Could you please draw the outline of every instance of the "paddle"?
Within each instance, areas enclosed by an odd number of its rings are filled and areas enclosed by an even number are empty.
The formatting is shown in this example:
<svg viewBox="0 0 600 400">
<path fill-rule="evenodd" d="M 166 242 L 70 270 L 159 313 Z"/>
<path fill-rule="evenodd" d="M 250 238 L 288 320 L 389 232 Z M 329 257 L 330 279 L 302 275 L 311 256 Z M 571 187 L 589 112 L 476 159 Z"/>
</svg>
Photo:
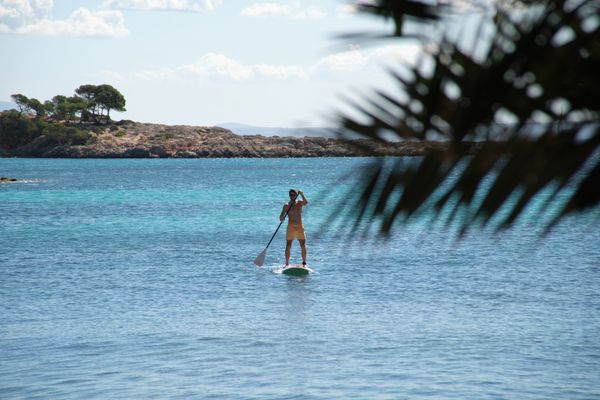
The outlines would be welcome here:
<svg viewBox="0 0 600 400">
<path fill-rule="evenodd" d="M 254 264 L 260 267 L 262 267 L 264 263 L 269 245 L 270 245 L 281 226 L 283 222 L 287 216 L 289 212 L 296 203 L 296 198 L 298 197 L 297 194 L 295 199 L 294 197 L 294 201 L 290 206 L 286 212 L 284 217 L 275 231 L 267 245 L 263 251 L 258 255 L 254 261 Z"/>
</svg>

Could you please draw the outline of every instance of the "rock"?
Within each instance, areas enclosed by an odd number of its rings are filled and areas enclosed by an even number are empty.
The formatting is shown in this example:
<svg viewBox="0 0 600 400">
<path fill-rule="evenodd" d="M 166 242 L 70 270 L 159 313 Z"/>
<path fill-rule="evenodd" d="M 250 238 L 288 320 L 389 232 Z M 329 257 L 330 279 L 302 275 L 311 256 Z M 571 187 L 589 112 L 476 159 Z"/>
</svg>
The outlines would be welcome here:
<svg viewBox="0 0 600 400">
<path fill-rule="evenodd" d="M 149 158 L 151 153 L 148 149 L 143 148 L 139 147 L 136 147 L 131 149 L 127 149 L 123 154 L 124 157 L 139 158 Z"/>
<path fill-rule="evenodd" d="M 176 157 L 181 158 L 197 158 L 197 154 L 194 152 L 187 150 L 181 150 L 176 152 Z"/>
<path fill-rule="evenodd" d="M 168 157 L 168 155 L 163 146 L 153 146 L 149 149 L 151 156 L 155 157 L 164 158 Z"/>
</svg>

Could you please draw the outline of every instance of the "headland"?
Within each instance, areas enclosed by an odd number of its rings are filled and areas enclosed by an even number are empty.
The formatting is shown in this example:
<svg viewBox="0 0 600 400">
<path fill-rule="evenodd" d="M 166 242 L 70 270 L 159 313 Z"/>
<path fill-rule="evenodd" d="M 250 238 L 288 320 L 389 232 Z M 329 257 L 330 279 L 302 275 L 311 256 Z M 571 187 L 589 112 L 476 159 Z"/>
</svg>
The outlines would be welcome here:
<svg viewBox="0 0 600 400">
<path fill-rule="evenodd" d="M 67 124 L 68 130 L 45 130 L 25 143 L 17 143 L 12 145 L 0 144 L 0 157 L 92 158 L 226 158 L 329 157 L 382 156 L 419 156 L 433 150 L 443 150 L 448 146 L 448 142 L 430 141 L 406 141 L 390 143 L 366 139 L 348 140 L 344 139 L 308 136 L 302 137 L 250 135 L 239 135 L 225 128 L 204 126 L 166 125 L 135 122 L 127 120 L 100 125 Z"/>
</svg>

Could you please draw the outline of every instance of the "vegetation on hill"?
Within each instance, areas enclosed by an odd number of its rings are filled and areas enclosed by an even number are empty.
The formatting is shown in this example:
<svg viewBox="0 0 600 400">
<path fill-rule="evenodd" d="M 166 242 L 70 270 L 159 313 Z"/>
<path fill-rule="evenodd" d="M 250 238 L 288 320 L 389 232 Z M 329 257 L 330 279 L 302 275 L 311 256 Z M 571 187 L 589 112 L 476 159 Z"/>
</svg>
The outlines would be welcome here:
<svg viewBox="0 0 600 400">
<path fill-rule="evenodd" d="M 110 122 L 110 110 L 125 111 L 126 100 L 122 94 L 112 86 L 107 84 L 97 85 L 86 84 L 78 87 L 75 91 L 75 95 L 69 97 L 62 95 L 56 95 L 50 100 L 42 102 L 35 98 L 29 98 L 22 94 L 13 94 L 11 97 L 19 109 L 19 115 L 26 114 L 34 116 L 37 119 L 42 119 L 57 121 L 73 121 L 79 118 L 79 122 L 92 122 L 97 123 L 106 122 Z"/>
<path fill-rule="evenodd" d="M 73 122 L 85 123 L 104 124 L 110 123 L 110 110 L 125 111 L 125 98 L 119 91 L 110 85 L 95 85 L 88 84 L 77 87 L 73 96 L 56 95 L 50 100 L 42 102 L 35 98 L 30 98 L 22 94 L 13 94 L 11 97 L 19 110 L 11 110 L 0 113 L 0 148 L 10 150 L 25 146 L 35 141 L 36 147 L 44 147 L 68 145 L 82 145 L 87 143 L 91 137 L 89 132 L 81 128 Z"/>
<path fill-rule="evenodd" d="M 38 146 L 82 145 L 87 143 L 90 137 L 89 133 L 76 127 L 52 121 L 47 121 L 40 118 L 32 118 L 15 110 L 11 110 L 0 113 L 0 148 L 11 150 L 24 146 L 36 140 Z"/>
</svg>

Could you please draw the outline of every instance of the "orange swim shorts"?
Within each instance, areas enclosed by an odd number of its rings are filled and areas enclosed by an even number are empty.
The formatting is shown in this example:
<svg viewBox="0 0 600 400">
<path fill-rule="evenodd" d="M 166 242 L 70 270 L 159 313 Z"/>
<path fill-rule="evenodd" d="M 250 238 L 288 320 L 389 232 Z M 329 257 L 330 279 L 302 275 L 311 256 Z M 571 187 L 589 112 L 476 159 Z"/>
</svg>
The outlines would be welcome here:
<svg viewBox="0 0 600 400">
<path fill-rule="evenodd" d="M 301 240 L 306 240 L 305 235 L 304 229 L 303 225 L 297 225 L 289 224 L 287 225 L 286 236 L 286 240 L 292 240 L 296 239 Z"/>
</svg>

